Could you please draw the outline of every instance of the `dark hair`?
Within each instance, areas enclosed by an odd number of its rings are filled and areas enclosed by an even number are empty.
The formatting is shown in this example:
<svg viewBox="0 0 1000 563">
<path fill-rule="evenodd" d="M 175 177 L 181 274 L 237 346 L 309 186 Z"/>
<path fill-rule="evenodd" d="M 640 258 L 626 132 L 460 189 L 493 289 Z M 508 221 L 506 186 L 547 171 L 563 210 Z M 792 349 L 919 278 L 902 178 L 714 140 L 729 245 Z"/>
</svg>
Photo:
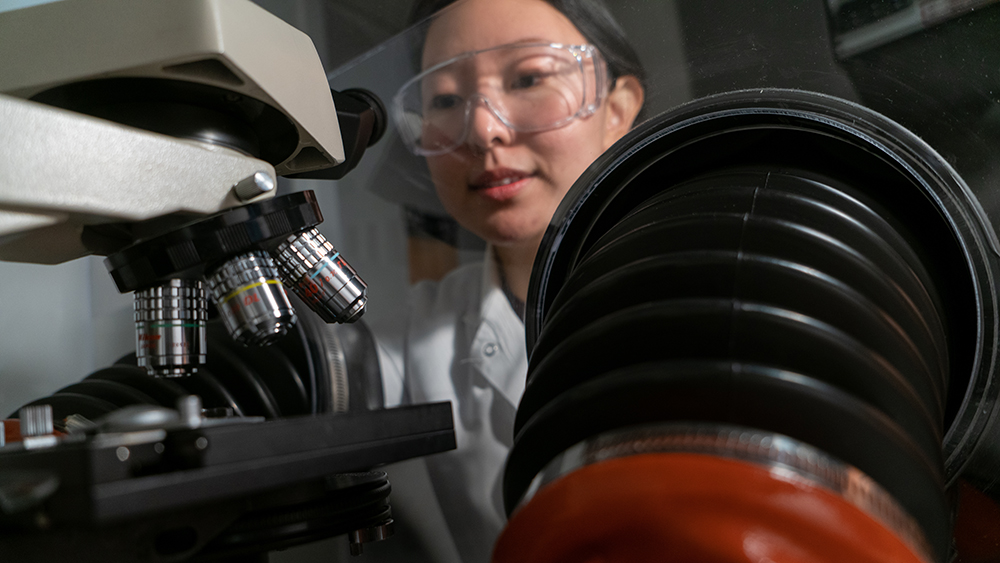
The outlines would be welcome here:
<svg viewBox="0 0 1000 563">
<path fill-rule="evenodd" d="M 636 52 L 627 39 L 624 31 L 601 0 L 543 0 L 561 13 L 577 28 L 587 41 L 598 49 L 606 61 L 612 85 L 619 76 L 634 75 L 645 88 L 646 78 L 645 71 Z M 415 24 L 459 0 L 415 0 L 409 19 L 410 24 Z"/>
</svg>

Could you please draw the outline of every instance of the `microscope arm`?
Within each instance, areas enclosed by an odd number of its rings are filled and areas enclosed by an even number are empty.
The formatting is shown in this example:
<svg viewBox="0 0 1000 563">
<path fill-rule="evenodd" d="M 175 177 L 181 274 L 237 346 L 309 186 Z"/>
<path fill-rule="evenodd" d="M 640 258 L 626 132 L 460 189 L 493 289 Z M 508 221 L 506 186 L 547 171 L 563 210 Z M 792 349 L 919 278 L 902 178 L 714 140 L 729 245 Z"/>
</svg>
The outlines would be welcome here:
<svg viewBox="0 0 1000 563">
<path fill-rule="evenodd" d="M 0 146 L 5 147 L 0 159 L 0 260 L 51 264 L 63 262 L 93 253 L 80 239 L 84 226 L 108 223 L 139 222 L 170 214 L 208 215 L 233 206 L 274 196 L 274 168 L 268 163 L 225 148 L 161 135 L 29 101 L 0 94 Z M 234 186 L 258 173 L 259 190 L 240 190 L 245 194 L 260 193 L 247 199 L 237 194 Z M 271 190 L 266 190 L 265 178 L 270 180 Z"/>
</svg>

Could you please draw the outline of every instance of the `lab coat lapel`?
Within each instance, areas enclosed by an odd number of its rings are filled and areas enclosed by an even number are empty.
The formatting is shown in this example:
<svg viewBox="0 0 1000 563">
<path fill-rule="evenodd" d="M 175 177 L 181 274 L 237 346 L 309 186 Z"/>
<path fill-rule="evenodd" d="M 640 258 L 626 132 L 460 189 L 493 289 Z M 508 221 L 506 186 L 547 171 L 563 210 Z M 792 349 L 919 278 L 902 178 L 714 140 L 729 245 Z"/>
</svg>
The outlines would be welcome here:
<svg viewBox="0 0 1000 563">
<path fill-rule="evenodd" d="M 489 248 L 483 270 L 481 307 L 478 315 L 467 315 L 466 320 L 468 333 L 473 335 L 468 354 L 473 366 L 515 409 L 523 393 L 527 366 L 522 322 L 514 312 L 500 288 L 499 279 L 491 248 Z"/>
</svg>

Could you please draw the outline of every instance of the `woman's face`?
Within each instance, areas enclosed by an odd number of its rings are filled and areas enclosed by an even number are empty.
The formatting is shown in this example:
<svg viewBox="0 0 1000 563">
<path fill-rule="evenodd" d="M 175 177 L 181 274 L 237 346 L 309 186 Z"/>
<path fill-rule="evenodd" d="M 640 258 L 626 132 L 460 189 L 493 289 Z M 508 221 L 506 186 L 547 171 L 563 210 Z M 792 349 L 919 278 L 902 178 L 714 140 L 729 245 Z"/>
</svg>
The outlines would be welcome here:
<svg viewBox="0 0 1000 563">
<path fill-rule="evenodd" d="M 557 129 L 531 133 L 516 132 L 509 129 L 481 103 L 474 107 L 466 142 L 447 154 L 426 157 L 439 196 L 447 211 L 463 226 L 491 243 L 501 246 L 524 244 L 537 245 L 559 203 L 580 174 L 624 132 L 614 116 L 609 116 L 606 102 L 596 112 Z M 580 45 L 588 42 L 567 18 L 543 0 L 465 0 L 444 11 L 428 30 L 422 61 L 424 69 L 466 52 L 519 42 Z"/>
</svg>

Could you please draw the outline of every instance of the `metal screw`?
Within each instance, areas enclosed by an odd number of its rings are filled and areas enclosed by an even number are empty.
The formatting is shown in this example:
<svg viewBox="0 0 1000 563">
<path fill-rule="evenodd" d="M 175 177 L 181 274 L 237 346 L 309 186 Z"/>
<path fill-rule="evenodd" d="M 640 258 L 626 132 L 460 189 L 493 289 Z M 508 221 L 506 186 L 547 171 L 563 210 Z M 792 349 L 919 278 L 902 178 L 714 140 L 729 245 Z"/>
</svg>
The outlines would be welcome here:
<svg viewBox="0 0 1000 563">
<path fill-rule="evenodd" d="M 275 180 L 271 175 L 264 171 L 257 171 L 252 175 L 245 178 L 233 186 L 236 196 L 242 201 L 246 201 L 275 189 Z"/>
<path fill-rule="evenodd" d="M 200 437 L 195 440 L 195 445 L 197 449 L 202 450 L 206 449 L 208 446 L 208 439 L 204 437 Z"/>
<path fill-rule="evenodd" d="M 130 456 L 130 452 L 128 448 L 123 446 L 119 446 L 116 450 L 116 456 L 121 462 L 125 462 Z"/>
<path fill-rule="evenodd" d="M 378 525 L 353 531 L 349 533 L 350 551 L 352 556 L 357 556 L 363 553 L 363 544 L 368 542 L 385 540 L 394 534 L 394 522 L 391 518 L 383 523 Z"/>
<path fill-rule="evenodd" d="M 484 345 L 483 352 L 488 358 L 494 356 L 498 349 L 497 344 L 491 342 Z"/>
<path fill-rule="evenodd" d="M 177 407 L 180 417 L 180 422 L 185 426 L 189 428 L 199 428 L 202 424 L 202 403 L 200 397 L 196 395 L 187 395 L 177 400 Z"/>
</svg>

